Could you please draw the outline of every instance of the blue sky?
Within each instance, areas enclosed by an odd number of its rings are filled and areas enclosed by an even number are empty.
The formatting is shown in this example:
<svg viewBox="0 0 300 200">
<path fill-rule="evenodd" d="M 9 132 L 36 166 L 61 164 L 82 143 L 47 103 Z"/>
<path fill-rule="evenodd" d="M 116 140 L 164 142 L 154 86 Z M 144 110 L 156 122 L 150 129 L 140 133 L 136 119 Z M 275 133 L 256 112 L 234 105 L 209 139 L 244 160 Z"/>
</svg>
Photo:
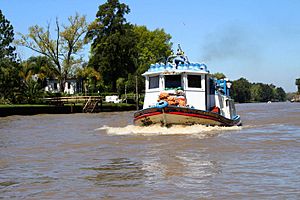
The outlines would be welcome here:
<svg viewBox="0 0 300 200">
<path fill-rule="evenodd" d="M 212 73 L 221 72 L 233 80 L 243 77 L 252 82 L 272 83 L 279 87 L 283 87 L 286 92 L 296 92 L 295 79 L 300 77 L 300 0 L 187 0 L 183 1 L 169 0 L 123 0 L 131 9 L 130 14 L 126 16 L 127 20 L 134 24 L 147 26 L 151 30 L 158 28 L 162 28 L 171 35 L 175 48 L 179 42 L 191 61 L 203 62 L 207 64 Z M 99 5 L 106 1 L 86 0 L 0 0 L 0 8 L 6 17 L 14 27 L 15 32 L 28 33 L 28 27 L 37 24 L 44 27 L 48 22 L 54 22 L 57 16 L 61 22 L 66 22 L 68 16 L 74 15 L 76 11 L 87 16 L 88 23 L 93 21 Z M 23 60 L 33 54 L 29 49 L 17 48 Z M 84 55 L 88 59 L 88 46 Z"/>
</svg>

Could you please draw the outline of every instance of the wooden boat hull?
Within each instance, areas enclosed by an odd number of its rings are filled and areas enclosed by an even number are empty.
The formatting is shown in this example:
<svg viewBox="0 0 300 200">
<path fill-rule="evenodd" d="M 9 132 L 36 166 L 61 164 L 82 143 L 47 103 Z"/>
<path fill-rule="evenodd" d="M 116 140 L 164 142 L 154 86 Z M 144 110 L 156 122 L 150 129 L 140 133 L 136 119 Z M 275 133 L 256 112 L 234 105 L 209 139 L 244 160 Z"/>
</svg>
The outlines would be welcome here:
<svg viewBox="0 0 300 200">
<path fill-rule="evenodd" d="M 175 124 L 184 125 L 189 125 L 198 124 L 216 126 L 236 126 L 241 125 L 241 121 L 238 115 L 233 119 L 229 119 L 217 113 L 200 110 L 183 107 L 167 106 L 168 107 L 160 108 L 154 107 L 145 109 L 135 112 L 134 117 L 134 124 L 141 126 L 147 126 L 153 124 L 161 124 L 167 126 Z"/>
</svg>

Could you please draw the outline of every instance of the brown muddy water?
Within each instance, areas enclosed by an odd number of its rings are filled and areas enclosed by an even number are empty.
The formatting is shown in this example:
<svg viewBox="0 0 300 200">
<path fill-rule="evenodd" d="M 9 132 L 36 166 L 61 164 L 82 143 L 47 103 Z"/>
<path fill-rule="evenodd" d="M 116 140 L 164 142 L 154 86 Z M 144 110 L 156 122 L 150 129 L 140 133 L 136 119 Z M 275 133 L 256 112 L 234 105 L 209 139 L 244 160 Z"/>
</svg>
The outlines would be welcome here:
<svg viewBox="0 0 300 200">
<path fill-rule="evenodd" d="M 57 200 L 64 199 L 300 199 L 300 103 L 276 103 L 262 104 L 243 104 L 237 105 L 237 109 L 243 120 L 243 127 L 233 127 L 227 128 L 198 126 L 162 128 L 158 126 L 147 128 L 140 128 L 132 126 L 132 118 L 133 112 L 123 112 L 87 114 L 13 116 L 0 118 L 0 199 L 53 199 Z"/>
</svg>

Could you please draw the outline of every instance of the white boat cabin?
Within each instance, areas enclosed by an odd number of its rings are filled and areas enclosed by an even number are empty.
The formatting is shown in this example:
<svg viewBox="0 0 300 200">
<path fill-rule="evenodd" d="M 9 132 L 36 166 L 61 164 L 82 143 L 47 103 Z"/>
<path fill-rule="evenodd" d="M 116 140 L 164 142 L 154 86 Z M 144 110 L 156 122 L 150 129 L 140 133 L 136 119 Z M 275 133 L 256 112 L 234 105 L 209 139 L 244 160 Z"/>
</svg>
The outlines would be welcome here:
<svg viewBox="0 0 300 200">
<path fill-rule="evenodd" d="M 159 100 L 163 100 L 167 101 L 169 105 L 180 106 L 192 108 L 207 111 L 217 112 L 225 117 L 231 119 L 236 116 L 236 113 L 233 101 L 229 96 L 230 83 L 226 80 L 215 80 L 209 72 L 205 64 L 193 63 L 188 62 L 184 57 L 174 56 L 173 62 L 159 63 L 151 65 L 148 71 L 147 71 L 142 75 L 146 77 L 145 86 L 145 98 L 143 107 L 144 109 L 155 106 Z"/>
</svg>

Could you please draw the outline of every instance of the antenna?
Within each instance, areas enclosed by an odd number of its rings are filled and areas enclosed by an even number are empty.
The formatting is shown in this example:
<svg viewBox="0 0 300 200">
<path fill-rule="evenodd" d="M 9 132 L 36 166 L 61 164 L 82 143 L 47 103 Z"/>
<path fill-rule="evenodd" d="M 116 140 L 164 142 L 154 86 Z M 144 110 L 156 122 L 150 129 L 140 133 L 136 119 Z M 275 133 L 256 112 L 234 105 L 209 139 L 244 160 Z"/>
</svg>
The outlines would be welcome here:
<svg viewBox="0 0 300 200">
<path fill-rule="evenodd" d="M 181 48 L 180 44 L 178 44 L 178 48 L 180 52 L 183 52 Z"/>
</svg>

